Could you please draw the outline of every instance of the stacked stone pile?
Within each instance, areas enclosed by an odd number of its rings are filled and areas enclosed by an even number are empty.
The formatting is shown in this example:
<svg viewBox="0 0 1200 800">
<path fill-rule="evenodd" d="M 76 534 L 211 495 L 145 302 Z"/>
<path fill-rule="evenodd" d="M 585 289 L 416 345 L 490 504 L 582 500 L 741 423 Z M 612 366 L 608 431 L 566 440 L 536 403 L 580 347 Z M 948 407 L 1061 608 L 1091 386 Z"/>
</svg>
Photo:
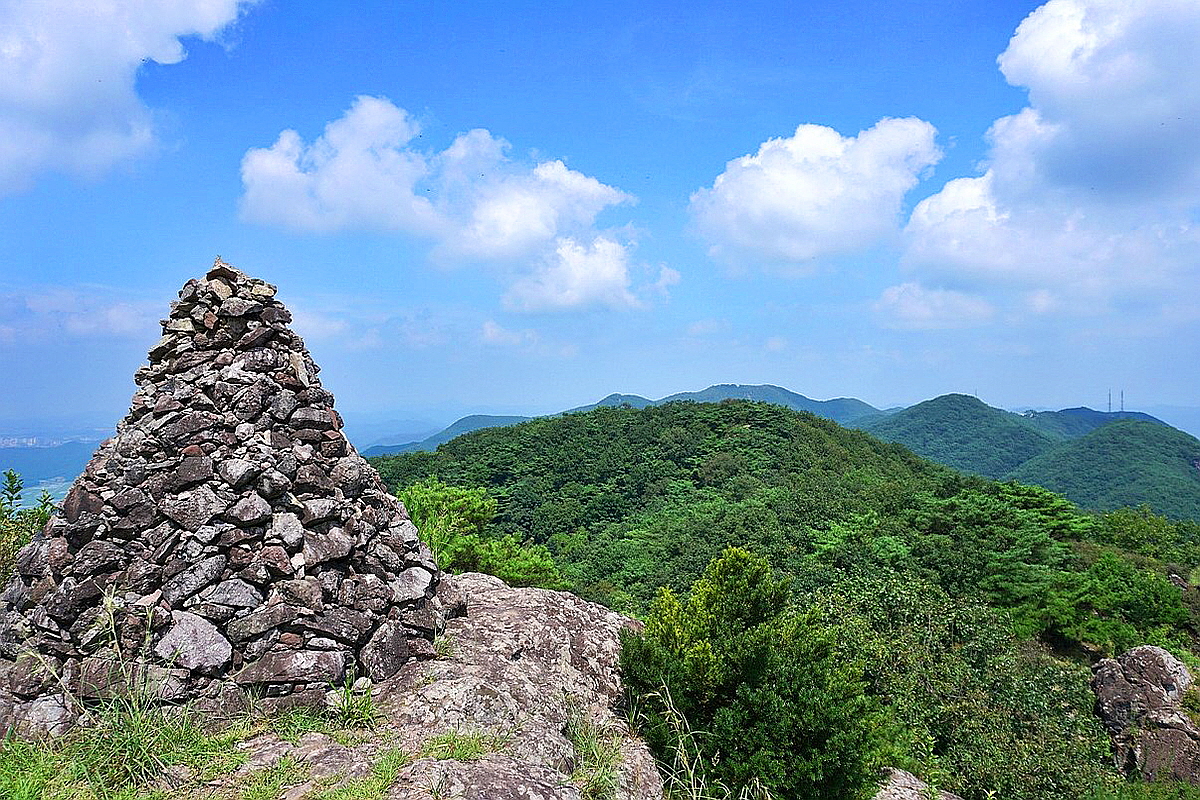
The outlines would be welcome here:
<svg viewBox="0 0 1200 800">
<path fill-rule="evenodd" d="M 41 536 L 17 554 L 17 573 L 0 596 L 0 734 L 10 726 L 35 733 L 64 728 L 78 711 L 77 698 L 102 697 L 127 690 L 131 680 L 165 702 L 189 701 L 229 708 L 251 690 L 277 704 L 320 701 L 328 687 L 351 677 L 388 678 L 412 657 L 432 656 L 432 639 L 441 622 L 437 567 L 404 509 L 344 437 L 332 395 L 320 386 L 317 369 L 272 286 L 218 261 L 204 279 L 187 281 L 163 324 L 163 335 L 135 376 L 138 388 L 115 436 L 102 445 Z"/>
</svg>

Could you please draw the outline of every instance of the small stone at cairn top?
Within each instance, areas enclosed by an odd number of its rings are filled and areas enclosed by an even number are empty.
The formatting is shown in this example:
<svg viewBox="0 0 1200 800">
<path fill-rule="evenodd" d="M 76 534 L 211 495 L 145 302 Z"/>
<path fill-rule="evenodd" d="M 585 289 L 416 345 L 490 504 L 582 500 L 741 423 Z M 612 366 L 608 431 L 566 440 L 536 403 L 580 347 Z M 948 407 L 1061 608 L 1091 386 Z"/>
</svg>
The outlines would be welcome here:
<svg viewBox="0 0 1200 800">
<path fill-rule="evenodd" d="M 273 706 L 319 702 L 330 685 L 358 676 L 386 680 L 409 658 L 428 656 L 442 615 L 435 592 L 439 571 L 402 504 L 387 492 L 378 474 L 346 441 L 332 395 L 321 387 L 314 363 L 271 284 L 249 277 L 218 259 L 205 278 L 187 281 L 136 379 L 138 389 L 113 438 L 103 443 L 42 534 L 16 556 L 17 571 L 0 596 L 0 735 L 10 727 L 27 735 L 58 734 L 72 725 L 80 702 L 126 692 L 130 680 L 142 681 L 164 702 L 192 702 L 200 708 L 230 710 L 252 689 Z"/>
</svg>

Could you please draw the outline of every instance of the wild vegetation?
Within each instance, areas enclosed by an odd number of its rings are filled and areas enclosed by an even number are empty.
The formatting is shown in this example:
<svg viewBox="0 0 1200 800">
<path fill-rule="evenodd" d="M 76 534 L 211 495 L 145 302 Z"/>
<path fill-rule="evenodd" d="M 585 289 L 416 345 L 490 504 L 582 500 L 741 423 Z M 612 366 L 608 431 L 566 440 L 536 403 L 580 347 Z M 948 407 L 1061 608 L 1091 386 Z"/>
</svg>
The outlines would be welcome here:
<svg viewBox="0 0 1200 800">
<path fill-rule="evenodd" d="M 29 542 L 34 533 L 41 530 L 53 509 L 53 503 L 48 493 L 43 492 L 37 505 L 27 508 L 22 506 L 23 480 L 14 470 L 3 472 L 3 482 L 0 486 L 0 584 L 6 583 L 12 574 L 16 553 Z"/>
<path fill-rule="evenodd" d="M 683 403 L 641 409 L 610 408 L 469 434 L 430 452 L 375 461 L 384 477 L 403 492 L 475 492 L 479 502 L 496 501 L 490 523 L 470 531 L 478 540 L 520 543 L 556 566 L 555 583 L 646 619 L 645 632 L 626 641 L 622 664 L 643 732 L 667 764 L 689 763 L 711 784 L 737 793 L 759 786 L 777 797 L 855 797 L 867 792 L 881 764 L 900 766 L 966 798 L 1159 797 L 1166 787 L 1124 785 L 1108 765 L 1108 742 L 1093 714 L 1087 662 L 1144 643 L 1161 644 L 1192 663 L 1200 597 L 1189 581 L 1200 562 L 1200 525 L 1155 515 L 1147 507 L 1092 514 L 1041 488 L 963 475 L 836 424 L 772 405 L 735 401 L 715 405 Z"/>
</svg>

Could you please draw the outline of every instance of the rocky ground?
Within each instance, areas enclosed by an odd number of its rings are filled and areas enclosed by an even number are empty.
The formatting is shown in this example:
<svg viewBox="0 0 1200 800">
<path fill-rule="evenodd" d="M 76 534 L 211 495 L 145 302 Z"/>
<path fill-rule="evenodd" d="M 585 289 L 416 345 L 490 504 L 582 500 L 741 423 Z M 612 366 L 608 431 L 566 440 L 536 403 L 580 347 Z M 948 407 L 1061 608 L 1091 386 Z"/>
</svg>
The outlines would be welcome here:
<svg viewBox="0 0 1200 800">
<path fill-rule="evenodd" d="M 446 579 L 445 593 L 461 593 L 468 614 L 448 621 L 434 660 L 409 662 L 396 676 L 375 686 L 373 694 L 379 717 L 375 728 L 349 739 L 318 733 L 306 734 L 292 744 L 271 733 L 242 743 L 250 759 L 233 773 L 214 780 L 191 795 L 235 797 L 259 775 L 282 763 L 288 767 L 279 797 L 294 800 L 332 790 L 338 785 L 361 786 L 389 755 L 406 754 L 383 796 L 397 800 L 452 798 L 503 800 L 566 800 L 585 797 L 588 761 L 568 735 L 583 722 L 611 744 L 614 756 L 611 774 L 619 800 L 645 800 L 662 797 L 662 781 L 646 746 L 630 735 L 626 722 L 612 710 L 619 693 L 617 662 L 620 629 L 634 622 L 567 593 L 533 589 L 512 589 L 493 576 L 465 574 Z"/>
</svg>

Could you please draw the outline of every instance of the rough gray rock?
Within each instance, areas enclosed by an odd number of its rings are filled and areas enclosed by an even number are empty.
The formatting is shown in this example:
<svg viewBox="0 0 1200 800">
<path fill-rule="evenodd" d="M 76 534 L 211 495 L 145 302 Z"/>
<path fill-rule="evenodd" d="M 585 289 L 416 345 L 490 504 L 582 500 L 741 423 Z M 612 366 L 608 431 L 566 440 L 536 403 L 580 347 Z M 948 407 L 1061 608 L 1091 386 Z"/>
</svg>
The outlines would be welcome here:
<svg viewBox="0 0 1200 800">
<path fill-rule="evenodd" d="M 960 796 L 944 791 L 938 791 L 934 793 L 928 785 L 907 771 L 893 768 L 889 770 L 887 778 L 873 800 L 930 800 L 935 797 L 939 800 L 963 800 Z"/>
<path fill-rule="evenodd" d="M 175 611 L 172 616 L 173 624 L 153 648 L 154 655 L 161 660 L 198 673 L 210 675 L 220 672 L 229 664 L 232 654 L 232 646 L 213 623 L 204 618 L 185 611 Z"/>
<path fill-rule="evenodd" d="M 12 726 L 51 734 L 68 724 L 78 708 L 59 715 L 53 698 L 60 685 L 13 668 L 24 653 L 36 653 L 75 697 L 85 662 L 99 693 L 117 692 L 107 677 L 114 674 L 170 676 L 163 700 L 192 699 L 201 709 L 218 707 L 241 684 L 272 697 L 324 695 L 318 683 L 369 668 L 374 678 L 387 678 L 409 658 L 431 655 L 434 626 L 404 622 L 439 616 L 438 577 L 429 552 L 415 537 L 394 535 L 412 526 L 406 511 L 344 437 L 338 413 L 301 338 L 287 326 L 292 316 L 275 298 L 276 288 L 218 261 L 204 278 L 187 281 L 163 323 L 163 337 L 149 350 L 149 363 L 136 371 L 137 391 L 113 438 L 102 444 L 41 536 L 16 555 L 17 574 L 0 595 L 0 736 Z M 99 675 L 95 666 L 117 659 L 145 664 Z M 386 630 L 387 658 L 365 648 L 379 630 Z"/>
<path fill-rule="evenodd" d="M 1104 659 L 1093 667 L 1092 687 L 1097 696 L 1096 711 L 1112 740 L 1115 765 L 1128 776 L 1138 776 L 1146 780 L 1178 780 L 1200 785 L 1200 728 L 1182 706 L 1184 694 L 1192 684 L 1192 676 L 1181 662 L 1164 649 L 1153 646 L 1141 646 L 1130 650 L 1116 659 Z"/>
<path fill-rule="evenodd" d="M 300 763 L 295 784 L 282 796 L 297 799 L 332 780 L 365 776 L 387 747 L 395 747 L 415 757 L 384 795 L 391 800 L 431 800 L 435 797 L 474 798 L 478 800 L 579 800 L 582 788 L 570 779 L 580 759 L 565 734 L 569 717 L 584 716 L 605 731 L 620 749 L 615 800 L 662 800 L 664 784 L 644 743 L 631 737 L 623 719 L 612 711 L 621 689 L 617 665 L 620 629 L 636 622 L 569 594 L 538 589 L 511 589 L 498 579 L 473 573 L 444 578 L 438 591 L 451 612 L 466 603 L 466 615 L 447 620 L 436 660 L 406 663 L 393 678 L 375 685 L 373 694 L 381 717 L 368 741 L 347 747 L 322 734 L 307 734 L 294 746 L 270 734 L 245 743 L 250 759 L 237 773 L 214 783 L 215 792 L 290 755 Z M 488 743 L 487 752 L 475 760 L 442 759 L 421 751 L 434 736 L 481 734 Z"/>
</svg>

